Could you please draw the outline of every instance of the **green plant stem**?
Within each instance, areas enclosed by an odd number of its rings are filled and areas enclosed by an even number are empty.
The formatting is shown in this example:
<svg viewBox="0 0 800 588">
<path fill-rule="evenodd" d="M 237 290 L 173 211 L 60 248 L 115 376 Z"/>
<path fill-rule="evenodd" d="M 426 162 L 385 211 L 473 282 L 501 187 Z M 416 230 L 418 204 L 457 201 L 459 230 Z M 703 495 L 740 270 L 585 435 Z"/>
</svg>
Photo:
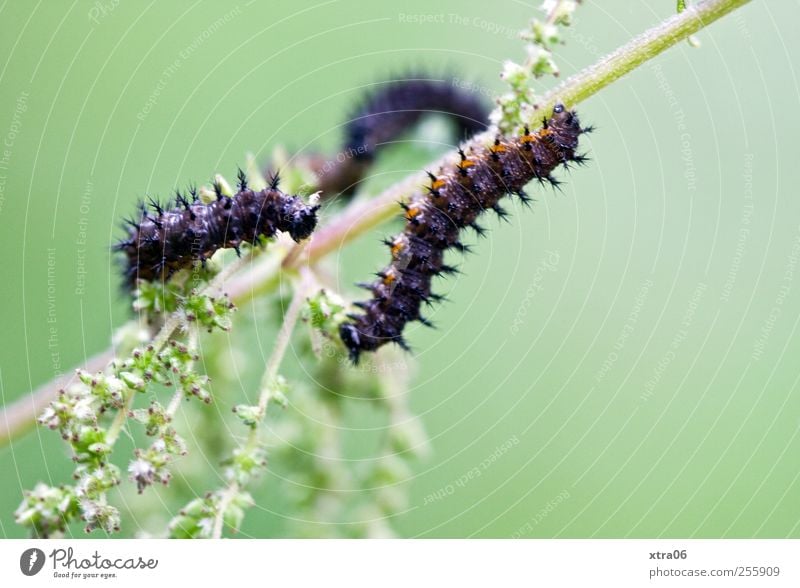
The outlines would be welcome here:
<svg viewBox="0 0 800 588">
<path fill-rule="evenodd" d="M 312 282 L 309 276 L 309 271 L 306 269 L 296 285 L 291 302 L 286 312 L 280 329 L 277 335 L 273 350 L 268 361 L 261 381 L 258 408 L 259 423 L 252 427 L 248 435 L 246 442 L 247 449 L 254 450 L 259 441 L 260 431 L 260 424 L 265 416 L 272 389 L 278 375 L 278 371 L 287 351 L 293 332 L 300 315 L 309 287 Z M 218 539 L 222 537 L 224 526 L 224 515 L 231 502 L 241 490 L 240 484 L 233 478 L 223 492 L 222 497 L 215 518 L 211 538 Z"/>
<path fill-rule="evenodd" d="M 310 280 L 307 276 L 307 269 L 297 284 L 290 304 L 284 316 L 284 320 L 278 333 L 273 351 L 269 359 L 262 379 L 258 407 L 259 418 L 263 419 L 272 390 L 278 375 L 278 371 L 287 350 L 297 321 L 305 301 L 305 297 L 309 289 Z"/>
<path fill-rule="evenodd" d="M 555 21 L 556 17 L 558 14 L 561 7 L 565 0 L 558 0 L 552 7 L 550 12 L 547 16 L 545 20 L 545 24 L 552 25 Z"/>
<path fill-rule="evenodd" d="M 153 340 L 152 345 L 157 353 L 166 345 L 180 325 L 181 319 L 178 313 L 175 313 L 170 316 L 159 331 Z"/>
<path fill-rule="evenodd" d="M 166 409 L 167 416 L 171 419 L 174 417 L 184 397 L 184 392 L 180 386 L 176 386 L 176 389 Z M 197 349 L 199 335 L 198 328 L 195 326 L 190 328 L 187 344 L 190 351 Z M 190 367 L 194 365 L 194 360 L 186 366 Z"/>
<path fill-rule="evenodd" d="M 13 439 L 20 437 L 29 431 L 35 424 L 36 418 L 55 398 L 60 390 L 64 389 L 72 383 L 76 377 L 75 370 L 60 375 L 37 388 L 32 392 L 5 406 L 0 413 L 0 447 L 6 445 Z M 89 358 L 83 365 L 85 370 L 89 372 L 97 372 L 106 367 L 115 357 L 115 351 L 112 347 Z"/>
<path fill-rule="evenodd" d="M 253 264 L 253 273 L 246 272 L 232 279 L 227 289 L 234 303 L 240 302 L 253 293 L 262 294 L 276 288 L 282 271 L 295 271 L 305 265 L 310 265 L 382 223 L 396 216 L 398 202 L 405 201 L 425 183 L 426 175 L 416 172 L 374 198 L 355 202 L 314 234 L 307 247 L 295 246 L 284 258 L 279 270 L 274 258 L 265 259 Z M 573 107 L 657 55 L 751 0 L 707 0 L 690 7 L 643 33 L 600 61 L 568 79 L 542 97 L 536 107 L 546 110 L 559 101 Z M 24 398 L 0 412 L 0 447 L 30 428 L 40 410 L 53 399 L 65 380 L 60 377 L 37 389 L 32 398 Z M 490 129 L 468 140 L 464 147 L 482 147 L 494 139 L 497 129 Z M 453 161 L 458 156 L 454 151 L 427 166 L 432 171 Z M 100 359 L 113 357 L 113 353 L 108 351 L 91 358 L 94 366 Z"/>
<path fill-rule="evenodd" d="M 224 515 L 230 504 L 235 497 L 241 490 L 237 481 L 232 481 L 224 490 L 215 516 L 211 539 L 221 539 L 224 527 Z"/>
<path fill-rule="evenodd" d="M 177 389 L 174 393 L 166 410 L 166 414 L 171 418 L 175 415 L 183 397 L 183 390 Z"/>
<path fill-rule="evenodd" d="M 106 443 L 110 448 L 114 446 L 126 422 L 128 414 L 132 407 L 137 392 L 134 390 L 129 390 L 122 407 L 118 411 L 113 421 L 106 434 Z"/>
<path fill-rule="evenodd" d="M 539 109 L 549 110 L 558 102 L 573 107 L 657 55 L 750 0 L 707 0 L 690 7 L 636 37 L 628 43 L 545 94 L 537 105 Z M 301 252 L 297 247 L 285 259 L 283 267 L 295 269 L 305 264 L 311 264 L 380 224 L 396 216 L 398 212 L 397 202 L 406 201 L 428 181 L 424 171 L 411 175 L 374 198 L 357 201 L 314 234 L 309 245 Z M 467 141 L 462 147 L 466 152 L 471 148 L 482 148 L 496 138 L 497 129 L 491 128 Z M 427 166 L 427 170 L 435 170 L 459 159 L 457 152 L 451 152 Z M 539 120 L 524 121 L 535 128 Z"/>
<path fill-rule="evenodd" d="M 569 78 L 546 94 L 536 107 L 547 111 L 560 101 L 568 107 L 573 107 L 651 59 L 715 21 L 750 1 L 751 0 L 708 0 L 695 4 L 639 35 L 592 66 Z M 531 124 L 536 121 L 523 121 Z"/>
</svg>

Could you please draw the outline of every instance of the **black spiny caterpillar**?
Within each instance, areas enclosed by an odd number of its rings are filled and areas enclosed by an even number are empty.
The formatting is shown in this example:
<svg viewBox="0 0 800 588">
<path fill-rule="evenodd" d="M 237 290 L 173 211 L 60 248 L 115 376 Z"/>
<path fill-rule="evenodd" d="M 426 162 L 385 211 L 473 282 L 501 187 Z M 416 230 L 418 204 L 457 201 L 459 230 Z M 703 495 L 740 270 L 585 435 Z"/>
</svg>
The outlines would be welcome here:
<svg viewBox="0 0 800 588">
<path fill-rule="evenodd" d="M 240 244 L 254 242 L 260 237 L 273 237 L 279 230 L 287 233 L 296 241 L 307 238 L 316 227 L 318 206 L 307 205 L 299 196 L 286 194 L 278 189 L 278 177 L 274 175 L 269 186 L 257 192 L 248 188 L 245 174 L 239 170 L 239 190 L 234 196 L 226 196 L 219 185 L 215 184 L 216 200 L 206 204 L 200 201 L 194 189 L 188 197 L 178 193 L 174 203 L 161 204 L 151 200 L 149 209 L 143 202 L 139 217 L 126 220 L 129 230 L 128 237 L 118 242 L 114 248 L 125 254 L 124 279 L 132 287 L 138 279 L 150 281 L 168 279 L 175 271 L 190 267 L 196 261 L 204 262 L 220 248 L 234 248 L 238 251 Z"/>
<path fill-rule="evenodd" d="M 379 280 L 363 286 L 373 294 L 372 299 L 357 304 L 363 311 L 340 326 L 340 337 L 348 349 L 353 362 L 357 362 L 362 352 L 375 350 L 386 343 L 394 342 L 407 349 L 402 333 L 407 322 L 416 320 L 428 324 L 420 312 L 421 304 L 438 301 L 442 298 L 430 291 L 433 276 L 454 272 L 454 268 L 443 263 L 444 252 L 449 249 L 465 250 L 459 239 L 460 231 L 469 226 L 482 235 L 484 230 L 474 222 L 486 209 L 492 209 L 501 217 L 507 215 L 497 202 L 506 194 L 516 194 L 524 203 L 530 201 L 522 188 L 534 179 L 557 186 L 559 182 L 550 175 L 557 166 L 584 163 L 585 157 L 575 153 L 580 135 L 592 129 L 580 127 L 577 115 L 560 104 L 555 106 L 551 118 L 543 120 L 543 127 L 533 135 L 527 128 L 521 136 L 511 138 L 498 136 L 491 145 L 466 153 L 460 150 L 460 162 L 429 176 L 431 181 L 426 194 L 418 195 L 408 205 L 404 205 L 406 222 L 404 231 L 386 243 L 390 247 L 392 260 L 389 266 L 378 274 Z"/>
<path fill-rule="evenodd" d="M 311 163 L 318 175 L 318 183 L 315 189 L 322 190 L 322 198 L 331 198 L 339 194 L 350 196 L 364 177 L 381 149 L 395 141 L 406 133 L 426 115 L 439 114 L 448 117 L 455 124 L 458 142 L 486 129 L 488 117 L 489 105 L 478 95 L 463 89 L 446 79 L 437 79 L 418 74 L 407 76 L 381 84 L 376 90 L 368 93 L 351 113 L 345 128 L 345 140 L 340 152 L 331 160 L 319 157 Z"/>
</svg>

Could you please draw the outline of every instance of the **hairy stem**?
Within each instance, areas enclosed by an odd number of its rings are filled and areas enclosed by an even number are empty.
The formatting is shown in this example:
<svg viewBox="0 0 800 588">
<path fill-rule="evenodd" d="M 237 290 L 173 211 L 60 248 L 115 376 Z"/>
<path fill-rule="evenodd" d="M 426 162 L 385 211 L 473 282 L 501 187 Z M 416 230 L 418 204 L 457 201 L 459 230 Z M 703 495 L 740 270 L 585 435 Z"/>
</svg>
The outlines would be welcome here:
<svg viewBox="0 0 800 588">
<path fill-rule="evenodd" d="M 71 384 L 76 376 L 74 371 L 67 372 L 40 386 L 29 394 L 4 407 L 0 413 L 0 447 L 6 445 L 13 439 L 20 437 L 31 429 L 35 424 L 37 415 L 41 413 L 57 395 L 60 390 L 65 388 Z M 89 372 L 101 371 L 115 358 L 115 351 L 112 347 L 89 358 L 83 365 L 84 369 Z"/>
<path fill-rule="evenodd" d="M 215 516 L 211 539 L 221 539 L 224 527 L 224 515 L 233 500 L 240 490 L 238 482 L 232 481 L 228 487 L 223 492 L 222 498 Z"/>
<path fill-rule="evenodd" d="M 128 414 L 132 407 L 137 392 L 133 390 L 129 390 L 122 407 L 118 411 L 113 421 L 106 434 L 106 443 L 109 447 L 113 447 L 117 440 L 126 422 Z"/>
<path fill-rule="evenodd" d="M 550 109 L 559 101 L 569 107 L 578 104 L 654 57 L 751 0 L 707 0 L 691 6 L 667 19 L 660 24 L 639 35 L 592 66 L 571 77 L 545 95 L 536 106 L 546 111 Z M 536 121 L 524 121 L 530 123 Z"/>
<path fill-rule="evenodd" d="M 174 417 L 184 397 L 184 391 L 177 385 L 176 389 L 166 409 L 166 413 L 170 418 Z M 188 347 L 191 352 L 197 349 L 199 333 L 197 328 L 195 327 L 190 329 L 187 339 Z M 192 361 L 188 366 L 193 366 L 195 361 Z"/>
<path fill-rule="evenodd" d="M 565 0 L 559 0 L 555 2 L 545 20 L 546 24 L 552 25 L 555 21 L 555 20 L 564 1 Z"/>
<path fill-rule="evenodd" d="M 573 107 L 657 55 L 742 5 L 751 0 L 708 0 L 688 8 L 641 34 L 598 62 L 566 80 L 543 96 L 537 107 L 546 111 L 558 102 Z M 296 247 L 285 259 L 283 268 L 297 268 L 305 264 L 311 264 L 380 224 L 396 216 L 398 212 L 397 203 L 406 200 L 428 181 L 424 172 L 411 175 L 383 192 L 378 197 L 356 202 L 315 233 L 303 252 Z M 465 150 L 486 146 L 496 137 L 497 129 L 492 128 L 473 137 L 462 146 Z M 458 158 L 457 152 L 451 152 L 426 167 L 430 170 L 435 170 Z M 538 121 L 520 121 L 536 127 Z"/>
<path fill-rule="evenodd" d="M 284 320 L 278 333 L 273 351 L 268 361 L 261 383 L 261 389 L 258 406 L 260 419 L 264 417 L 270 396 L 270 392 L 273 387 L 278 374 L 278 370 L 282 362 L 289 344 L 290 340 L 304 303 L 310 280 L 307 278 L 307 269 L 296 286 L 291 302 L 284 316 Z"/>
<path fill-rule="evenodd" d="M 261 294 L 275 289 L 280 281 L 280 270 L 295 271 L 305 265 L 313 263 L 382 223 L 397 215 L 397 202 L 406 200 L 425 183 L 426 177 L 422 172 L 409 176 L 375 198 L 357 201 L 316 232 L 306 247 L 296 246 L 286 255 L 280 267 L 271 256 L 253 264 L 252 270 L 232 278 L 227 288 L 234 302 L 242 301 L 252 294 Z M 659 54 L 751 0 L 707 0 L 690 7 L 636 37 L 628 43 L 581 72 L 571 77 L 542 97 L 536 107 L 547 110 L 559 101 L 573 107 Z M 55 397 L 58 391 L 70 378 L 60 377 L 40 387 L 30 396 L 21 399 L 0 413 L 0 446 L 29 429 L 41 409 Z M 469 140 L 464 147 L 480 147 L 492 141 L 497 133 L 497 129 L 490 129 Z M 456 152 L 451 152 L 429 165 L 428 169 L 437 169 L 456 158 Z M 111 350 L 92 357 L 89 365 L 105 364 L 114 355 Z"/>
<path fill-rule="evenodd" d="M 252 449 L 258 444 L 260 432 L 260 422 L 265 416 L 271 393 L 281 364 L 288 348 L 296 324 L 303 306 L 311 281 L 306 270 L 294 290 L 293 296 L 276 339 L 273 350 L 268 361 L 262 378 L 258 406 L 259 423 L 251 429 L 246 442 L 247 448 Z M 225 513 L 231 502 L 241 490 L 240 484 L 233 478 L 223 492 L 215 518 L 211 538 L 218 539 L 222 537 Z"/>
</svg>

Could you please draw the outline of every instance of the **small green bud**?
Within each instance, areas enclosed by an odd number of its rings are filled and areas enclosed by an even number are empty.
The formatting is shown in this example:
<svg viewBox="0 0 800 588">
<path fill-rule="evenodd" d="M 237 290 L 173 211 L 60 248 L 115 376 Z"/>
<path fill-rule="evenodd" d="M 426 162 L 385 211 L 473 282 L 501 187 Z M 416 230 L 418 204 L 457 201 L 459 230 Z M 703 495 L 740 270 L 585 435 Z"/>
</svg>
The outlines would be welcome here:
<svg viewBox="0 0 800 588">
<path fill-rule="evenodd" d="M 135 390 L 142 391 L 146 388 L 146 384 L 144 378 L 132 372 L 125 371 L 120 373 L 120 377 L 123 382 L 130 388 Z"/>
<path fill-rule="evenodd" d="M 258 406 L 240 404 L 234 407 L 233 411 L 242 421 L 247 426 L 252 427 L 256 427 L 260 420 L 260 414 Z"/>
</svg>

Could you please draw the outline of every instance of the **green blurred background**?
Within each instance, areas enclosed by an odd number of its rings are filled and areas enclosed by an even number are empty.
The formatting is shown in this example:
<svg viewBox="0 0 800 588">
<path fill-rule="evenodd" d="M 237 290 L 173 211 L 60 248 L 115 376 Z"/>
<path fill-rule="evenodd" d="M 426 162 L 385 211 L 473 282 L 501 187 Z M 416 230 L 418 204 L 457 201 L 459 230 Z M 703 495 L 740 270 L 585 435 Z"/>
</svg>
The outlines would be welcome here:
<svg viewBox="0 0 800 588">
<path fill-rule="evenodd" d="M 800 54 L 797 2 L 756 2 L 698 34 L 700 49 L 681 44 L 580 106 L 581 118 L 599 129 L 587 142 L 592 164 L 569 174 L 562 194 L 541 193 L 532 212 L 515 206 L 510 226 L 490 221 L 491 234 L 462 265 L 465 274 L 442 285 L 451 300 L 432 313 L 441 330 L 410 329 L 418 366 L 409 401 L 430 435 L 432 454 L 409 478 L 412 506 L 392 521 L 398 533 L 411 537 L 800 537 L 799 362 L 800 285 L 796 277 L 800 239 L 798 86 L 793 60 Z M 275 148 L 333 150 L 338 146 L 341 121 L 365 84 L 414 68 L 469 81 L 486 94 L 504 89 L 498 77 L 503 59 L 522 59 L 522 45 L 515 35 L 537 11 L 535 3 L 511 2 L 283 2 L 34 2 L 7 0 L 0 7 L 0 154 L 0 247 L 3 273 L 0 393 L 5 404 L 108 346 L 112 332 L 130 316 L 108 248 L 121 215 L 130 212 L 136 198 L 234 171 L 248 150 L 265 161 Z M 675 2 L 586 2 L 556 59 L 566 77 L 672 13 Z M 0 450 L 0 536 L 24 535 L 12 518 L 23 488 L 68 480 L 71 466 L 57 433 L 38 430 Z M 381 227 L 333 260 L 343 291 L 381 265 L 386 251 L 377 242 L 391 227 Z M 248 513 L 243 536 L 280 536 L 285 518 L 272 474 L 254 491 L 259 506 Z M 401 178 L 417 166 L 397 158 L 383 166 L 379 185 Z M 351 422 L 350 443 L 357 455 L 369 427 L 358 428 L 366 413 Z M 441 22 L 409 23 L 412 14 L 442 14 Z M 147 527 L 146 521 L 126 520 L 126 535 Z M 48 298 L 48 261 L 56 272 Z M 476 467 L 481 475 L 456 483 Z"/>
</svg>

